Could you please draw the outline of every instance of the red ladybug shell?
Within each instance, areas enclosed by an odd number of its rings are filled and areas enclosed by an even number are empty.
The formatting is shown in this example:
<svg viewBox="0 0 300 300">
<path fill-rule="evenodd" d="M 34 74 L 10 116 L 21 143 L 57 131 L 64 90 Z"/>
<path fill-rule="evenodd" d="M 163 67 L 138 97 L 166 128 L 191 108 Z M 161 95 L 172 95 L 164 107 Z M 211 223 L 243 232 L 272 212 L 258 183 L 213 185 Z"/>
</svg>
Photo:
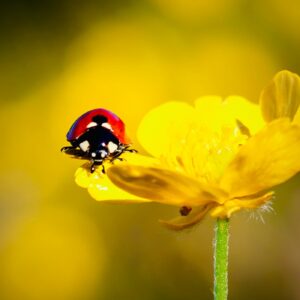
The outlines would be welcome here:
<svg viewBox="0 0 300 300">
<path fill-rule="evenodd" d="M 100 108 L 98 109 L 94 109 L 85 113 L 76 120 L 71 127 L 67 134 L 67 140 L 70 142 L 75 140 L 87 131 L 89 124 L 93 123 L 93 118 L 97 116 L 102 116 L 107 118 L 107 122 L 111 127 L 113 134 L 118 138 L 121 143 L 126 144 L 128 143 L 125 133 L 125 125 L 120 118 L 110 111 L 105 109 Z"/>
</svg>

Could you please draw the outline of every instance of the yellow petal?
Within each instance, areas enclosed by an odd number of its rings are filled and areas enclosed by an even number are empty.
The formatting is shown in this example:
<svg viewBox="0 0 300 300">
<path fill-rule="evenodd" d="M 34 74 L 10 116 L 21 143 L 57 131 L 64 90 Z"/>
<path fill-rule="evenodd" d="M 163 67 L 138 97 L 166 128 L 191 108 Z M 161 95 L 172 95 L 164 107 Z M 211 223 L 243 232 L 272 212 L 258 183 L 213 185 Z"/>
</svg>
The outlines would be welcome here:
<svg viewBox="0 0 300 300">
<path fill-rule="evenodd" d="M 261 195 L 255 196 L 248 198 L 238 199 L 234 199 L 226 201 L 223 205 L 217 206 L 211 210 L 211 216 L 217 218 L 230 218 L 233 213 L 238 211 L 242 209 L 254 209 L 259 207 L 271 200 L 274 196 L 274 192 L 268 192 L 268 193 Z"/>
<path fill-rule="evenodd" d="M 235 125 L 231 117 L 228 120 L 228 114 L 224 113 L 223 101 L 222 97 L 218 96 L 210 95 L 212 96 L 207 96 L 201 97 L 195 101 L 195 106 L 197 114 L 198 122 L 204 126 L 214 131 L 219 131 L 224 124 Z"/>
<path fill-rule="evenodd" d="M 260 103 L 264 119 L 268 122 L 270 122 L 275 119 L 283 117 L 289 117 L 292 121 L 299 107 L 300 103 L 300 78 L 297 74 L 284 70 L 285 71 L 278 72 L 273 79 L 270 84 L 265 87 L 261 94 L 260 99 Z"/>
<path fill-rule="evenodd" d="M 89 163 L 88 163 L 77 169 L 75 176 L 75 182 L 80 186 L 88 189 L 88 191 L 93 198 L 98 201 L 102 201 L 118 203 L 130 203 L 149 202 L 149 200 L 138 197 L 128 193 L 114 185 L 109 179 L 107 175 L 101 173 L 101 167 L 97 169 L 94 173 L 91 173 L 89 167 Z M 131 163 L 136 162 L 142 162 L 150 164 L 151 159 L 149 159 L 140 155 L 132 154 L 126 154 L 124 155 Z M 106 164 L 106 170 L 112 165 Z M 122 164 L 122 162 L 116 162 L 116 164 Z"/>
<path fill-rule="evenodd" d="M 270 123 L 256 135 L 248 140 L 246 144 L 241 147 L 233 160 L 226 169 L 220 183 L 221 187 L 229 193 L 231 197 L 241 197 L 251 195 L 270 188 L 287 180 L 300 171 L 300 127 L 292 123 L 287 119 L 279 119 Z"/>
<path fill-rule="evenodd" d="M 242 97 L 236 96 L 229 96 L 223 101 L 221 97 L 215 96 L 206 96 L 198 99 L 195 103 L 196 109 L 199 117 L 199 121 L 203 122 L 205 125 L 213 130 L 218 131 L 225 126 L 235 128 L 236 126 L 236 121 L 239 120 L 243 125 L 247 127 L 252 134 L 256 132 L 263 127 L 264 123 L 260 111 L 259 106 L 253 103 Z"/>
<path fill-rule="evenodd" d="M 294 121 L 292 121 L 296 124 L 300 125 L 300 107 L 299 107 L 296 114 L 294 118 Z"/>
<path fill-rule="evenodd" d="M 107 173 L 112 182 L 124 190 L 137 196 L 158 202 L 178 206 L 195 206 L 204 205 L 209 203 L 222 201 L 226 196 L 223 191 L 217 188 L 202 184 L 193 178 L 166 169 L 152 168 L 122 164 L 122 165 L 110 167 Z"/>
<path fill-rule="evenodd" d="M 156 157 L 160 157 L 161 154 L 167 152 L 172 141 L 176 138 L 180 139 L 181 135 L 185 134 L 191 121 L 194 117 L 195 111 L 193 107 L 183 102 L 168 102 L 148 112 L 140 124 L 137 135 L 140 143 L 150 154 Z M 174 134 L 178 135 L 175 137 L 172 135 Z"/>
<path fill-rule="evenodd" d="M 167 228 L 172 230 L 179 231 L 184 229 L 189 228 L 195 225 L 201 221 L 209 210 L 210 210 L 212 206 L 210 205 L 205 205 L 207 206 L 203 206 L 197 207 L 192 209 L 191 213 L 186 216 L 180 216 L 171 220 L 167 221 L 163 220 L 160 220 L 160 223 Z"/>
<path fill-rule="evenodd" d="M 142 155 L 138 153 L 136 153 L 124 152 L 120 157 L 124 160 L 122 161 L 118 160 L 118 159 L 113 162 L 112 164 L 110 163 L 107 164 L 108 167 L 112 167 L 110 166 L 115 165 L 123 164 L 123 162 L 127 163 L 131 165 L 135 165 L 152 166 L 156 166 L 160 164 L 160 160 L 149 156 Z"/>
<path fill-rule="evenodd" d="M 259 105 L 253 103 L 242 97 L 236 96 L 230 96 L 225 99 L 225 104 L 226 108 L 231 114 L 233 119 L 240 121 L 243 125 L 247 127 L 252 135 L 253 135 L 258 131 L 263 128 L 265 123 L 262 117 Z"/>
</svg>

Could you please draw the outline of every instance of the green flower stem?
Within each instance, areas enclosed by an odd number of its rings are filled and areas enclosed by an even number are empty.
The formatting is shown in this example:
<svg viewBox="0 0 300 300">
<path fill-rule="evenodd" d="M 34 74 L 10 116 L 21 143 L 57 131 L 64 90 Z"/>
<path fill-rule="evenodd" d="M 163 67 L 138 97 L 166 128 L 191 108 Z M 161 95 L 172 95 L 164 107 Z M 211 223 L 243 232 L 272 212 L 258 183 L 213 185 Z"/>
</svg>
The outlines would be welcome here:
<svg viewBox="0 0 300 300">
<path fill-rule="evenodd" d="M 215 229 L 214 252 L 214 300 L 227 300 L 228 292 L 228 251 L 229 229 L 229 219 L 218 219 L 216 222 Z"/>
</svg>

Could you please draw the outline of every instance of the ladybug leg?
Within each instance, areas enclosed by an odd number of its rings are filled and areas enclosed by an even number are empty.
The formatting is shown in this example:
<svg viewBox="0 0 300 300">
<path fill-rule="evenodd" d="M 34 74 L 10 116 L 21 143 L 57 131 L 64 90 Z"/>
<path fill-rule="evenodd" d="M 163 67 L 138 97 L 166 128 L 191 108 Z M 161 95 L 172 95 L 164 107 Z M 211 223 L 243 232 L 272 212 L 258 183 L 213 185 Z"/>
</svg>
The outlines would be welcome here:
<svg viewBox="0 0 300 300">
<path fill-rule="evenodd" d="M 116 158 L 114 159 L 116 160 L 123 161 L 127 161 L 126 160 L 125 158 L 118 157 Z"/>
<path fill-rule="evenodd" d="M 125 159 L 120 157 L 120 155 L 124 152 L 119 151 L 121 152 L 114 153 L 114 155 L 110 158 L 110 162 L 113 163 L 114 159 L 115 160 L 125 161 Z"/>
<path fill-rule="evenodd" d="M 93 173 L 94 173 L 95 169 L 95 164 L 97 163 L 93 160 L 91 160 L 90 172 Z"/>
<path fill-rule="evenodd" d="M 101 164 L 97 161 L 93 159 L 91 159 L 90 172 L 93 173 L 95 172 L 97 164 L 98 165 L 99 165 Z"/>
<path fill-rule="evenodd" d="M 71 150 L 75 150 L 77 148 L 73 146 L 64 146 L 66 147 L 62 147 L 60 151 L 63 152 L 67 152 Z"/>
<path fill-rule="evenodd" d="M 126 161 L 126 159 L 119 157 L 114 157 L 110 159 L 109 162 L 113 164 L 114 164 L 114 161 L 117 160 L 122 161 Z"/>
<path fill-rule="evenodd" d="M 105 174 L 106 174 L 105 168 L 103 164 L 101 165 L 102 169 L 102 173 Z"/>
<path fill-rule="evenodd" d="M 125 149 L 124 151 L 132 153 L 137 153 L 139 152 L 135 149 Z"/>
<path fill-rule="evenodd" d="M 130 146 L 132 145 L 123 145 L 122 153 L 123 152 L 137 153 L 138 151 L 134 149 L 130 149 Z"/>
<path fill-rule="evenodd" d="M 97 160 L 92 159 L 91 161 L 90 172 L 93 173 L 95 172 L 96 168 L 96 166 L 101 166 L 102 168 L 102 170 L 101 170 L 103 174 L 106 174 L 105 168 L 103 164 L 103 161 Z"/>
<path fill-rule="evenodd" d="M 113 161 L 117 159 L 121 161 L 125 160 L 119 156 L 124 152 L 122 148 L 121 150 L 118 150 L 113 153 L 108 157 L 110 162 L 113 163 Z"/>
<path fill-rule="evenodd" d="M 64 154 L 70 155 L 77 158 L 86 159 L 86 153 L 80 149 L 74 146 L 67 146 L 62 148 L 61 147 L 61 152 L 66 153 Z"/>
</svg>

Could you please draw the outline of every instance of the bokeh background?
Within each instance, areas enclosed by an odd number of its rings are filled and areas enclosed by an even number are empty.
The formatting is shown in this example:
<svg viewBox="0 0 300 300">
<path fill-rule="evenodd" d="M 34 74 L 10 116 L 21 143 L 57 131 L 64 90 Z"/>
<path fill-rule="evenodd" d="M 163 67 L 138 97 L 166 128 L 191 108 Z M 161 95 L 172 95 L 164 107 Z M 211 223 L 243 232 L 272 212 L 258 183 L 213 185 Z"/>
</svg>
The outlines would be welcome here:
<svg viewBox="0 0 300 300">
<path fill-rule="evenodd" d="M 137 149 L 141 150 L 135 138 L 135 133 L 140 120 L 150 108 L 170 100 L 179 100 L 191 103 L 199 96 L 209 94 L 229 95 L 238 94 L 256 102 L 263 87 L 278 70 L 285 69 L 300 73 L 300 2 L 296 0 L 209 0 L 112 0 L 108 1 L 44 0 L 13 0 L 0 3 L 0 119 L 1 129 L 0 205 L 0 300 L 79 300 L 114 299 L 147 300 L 212 299 L 212 254 L 213 220 L 208 219 L 194 229 L 179 234 L 167 231 L 156 222 L 161 218 L 168 219 L 178 213 L 176 209 L 156 204 L 148 204 L 124 206 L 102 204 L 90 198 L 86 191 L 75 185 L 73 175 L 80 162 L 62 155 L 59 150 L 66 144 L 65 135 L 71 124 L 79 115 L 92 108 L 103 107 L 113 111 L 125 121 Z M 263 214 L 264 224 L 258 214 L 241 213 L 232 218 L 230 249 L 230 299 L 300 299 L 300 228 L 299 224 L 300 202 L 300 176 L 278 188 L 273 212 Z"/>
</svg>

